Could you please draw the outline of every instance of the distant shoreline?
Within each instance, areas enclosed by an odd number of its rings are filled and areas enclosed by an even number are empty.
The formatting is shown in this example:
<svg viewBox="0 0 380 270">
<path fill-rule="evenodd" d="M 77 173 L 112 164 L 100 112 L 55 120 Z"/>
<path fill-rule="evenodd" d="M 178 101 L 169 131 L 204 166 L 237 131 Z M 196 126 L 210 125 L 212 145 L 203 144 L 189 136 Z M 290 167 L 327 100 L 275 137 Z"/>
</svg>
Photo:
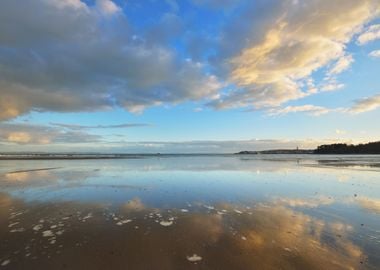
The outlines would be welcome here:
<svg viewBox="0 0 380 270">
<path fill-rule="evenodd" d="M 57 154 L 31 155 L 18 155 L 14 154 L 10 155 L 0 155 L 0 161 L 3 160 L 104 160 L 127 159 L 134 159 L 157 158 L 182 157 L 202 157 L 213 156 L 217 157 L 228 156 L 246 156 L 253 155 L 251 156 L 270 155 L 303 155 L 316 156 L 321 155 L 325 156 L 332 155 L 340 155 L 344 156 L 349 155 L 380 155 L 378 154 L 365 154 L 361 153 L 351 154 L 346 153 L 344 154 L 337 154 L 335 153 L 325 154 L 314 153 L 313 150 L 297 151 L 297 152 L 290 150 L 270 150 L 266 151 L 242 151 L 238 153 L 203 154 L 192 153 L 194 154 L 125 154 L 121 155 L 105 154 L 100 155 L 98 154 L 91 155 L 87 154 L 85 155 L 79 154 L 75 155 Z"/>
<path fill-rule="evenodd" d="M 102 159 L 135 159 L 151 157 L 162 157 L 183 156 L 187 157 L 196 156 L 220 156 L 243 155 L 380 155 L 380 141 L 363 144 L 354 145 L 340 144 L 321 145 L 314 149 L 277 149 L 257 151 L 242 151 L 235 153 L 128 153 L 130 154 L 122 153 L 98 153 L 94 152 L 90 153 L 86 152 L 79 153 L 67 152 L 59 153 L 37 152 L 8 152 L 0 153 L 0 160 L 69 160 Z"/>
<path fill-rule="evenodd" d="M 152 157 L 161 157 L 184 156 L 188 157 L 195 156 L 230 156 L 234 154 L 223 153 L 219 154 L 213 153 L 188 153 L 190 154 L 182 153 L 175 154 L 171 153 L 164 154 L 158 153 L 134 154 L 101 154 L 97 153 L 91 154 L 88 153 L 84 154 L 78 153 L 74 154 L 58 153 L 54 154 L 50 153 L 50 154 L 45 153 L 41 154 L 21 153 L 11 153 L 13 154 L 2 153 L 0 156 L 0 160 L 72 160 L 105 159 L 140 159 Z"/>
<path fill-rule="evenodd" d="M 370 142 L 365 144 L 351 145 L 341 143 L 335 144 L 322 145 L 318 146 L 316 150 L 306 149 L 282 149 L 259 151 L 242 151 L 236 154 L 306 154 L 329 155 L 376 155 L 380 154 L 380 141 L 375 142 Z"/>
<path fill-rule="evenodd" d="M 237 153 L 140 153 L 142 154 L 134 153 L 127 154 L 125 153 L 76 153 L 57 153 L 35 152 L 16 152 L 0 153 L 0 160 L 74 160 L 97 159 L 135 159 L 151 157 L 165 157 L 182 156 L 186 157 L 197 156 L 220 156 L 243 155 L 380 155 L 380 141 L 378 142 L 371 142 L 371 143 L 355 145 L 339 144 L 322 145 L 315 149 L 278 149 L 258 151 L 241 151 Z"/>
<path fill-rule="evenodd" d="M 295 149 L 297 150 L 291 149 L 277 149 L 275 150 L 254 151 L 242 151 L 234 154 L 241 155 L 258 155 L 265 154 L 263 155 L 270 154 L 314 154 L 314 150 L 307 149 L 305 150 Z"/>
</svg>

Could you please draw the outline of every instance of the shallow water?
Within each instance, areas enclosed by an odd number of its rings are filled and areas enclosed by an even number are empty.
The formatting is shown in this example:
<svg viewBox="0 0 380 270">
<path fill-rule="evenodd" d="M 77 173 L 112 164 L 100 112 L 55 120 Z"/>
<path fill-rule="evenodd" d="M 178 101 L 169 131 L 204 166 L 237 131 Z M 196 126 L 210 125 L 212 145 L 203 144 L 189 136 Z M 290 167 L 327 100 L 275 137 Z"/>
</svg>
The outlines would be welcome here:
<svg viewBox="0 0 380 270">
<path fill-rule="evenodd" d="M 134 159 L 98 160 L 0 160 L 0 268 L 7 269 L 380 269 L 380 156 L 303 156 L 289 155 L 235 156 L 204 156 L 177 156 L 141 157 Z"/>
</svg>

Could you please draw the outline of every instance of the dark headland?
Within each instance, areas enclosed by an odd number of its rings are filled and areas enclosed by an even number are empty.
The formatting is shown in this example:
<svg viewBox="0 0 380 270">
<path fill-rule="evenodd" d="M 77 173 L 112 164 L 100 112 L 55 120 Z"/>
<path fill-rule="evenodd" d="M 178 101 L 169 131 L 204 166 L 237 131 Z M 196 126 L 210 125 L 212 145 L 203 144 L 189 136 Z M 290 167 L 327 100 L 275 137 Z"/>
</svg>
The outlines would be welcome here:
<svg viewBox="0 0 380 270">
<path fill-rule="evenodd" d="M 279 149 L 275 150 L 253 151 L 242 151 L 235 154 L 242 154 L 240 155 L 249 154 L 380 154 L 380 141 L 372 142 L 364 144 L 359 144 L 357 145 L 340 143 L 338 144 L 331 144 L 321 145 L 317 147 L 318 148 L 313 150 L 311 149 Z"/>
</svg>

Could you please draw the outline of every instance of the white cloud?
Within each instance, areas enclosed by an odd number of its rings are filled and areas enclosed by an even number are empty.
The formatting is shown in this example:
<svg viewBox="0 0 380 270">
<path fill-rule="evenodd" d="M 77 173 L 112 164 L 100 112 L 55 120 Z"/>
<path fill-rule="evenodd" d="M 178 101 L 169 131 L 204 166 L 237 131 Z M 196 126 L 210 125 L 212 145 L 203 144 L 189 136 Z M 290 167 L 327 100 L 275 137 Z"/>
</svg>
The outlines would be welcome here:
<svg viewBox="0 0 380 270">
<path fill-rule="evenodd" d="M 355 114 L 357 114 L 374 110 L 380 107 L 380 94 L 378 94 L 371 97 L 367 97 L 362 99 L 356 100 L 353 106 L 347 110 L 349 112 Z"/>
<path fill-rule="evenodd" d="M 335 132 L 337 135 L 343 135 L 347 134 L 347 131 L 339 129 L 336 129 Z"/>
<path fill-rule="evenodd" d="M 50 3 L 52 5 L 61 9 L 69 8 L 80 9 L 86 9 L 86 6 L 82 1 L 78 0 L 51 0 Z"/>
<path fill-rule="evenodd" d="M 6 136 L 6 138 L 8 142 L 23 143 L 27 143 L 31 142 L 32 138 L 30 134 L 26 132 L 9 132 Z"/>
<path fill-rule="evenodd" d="M 60 152 L 80 152 L 125 153 L 234 153 L 245 150 L 258 151 L 272 149 L 295 149 L 298 147 L 301 149 L 315 149 L 318 145 L 342 142 L 341 140 L 333 139 L 322 139 L 318 140 L 312 139 L 293 140 L 277 139 L 226 140 L 217 141 L 213 140 L 173 141 L 139 141 L 111 140 L 96 134 L 89 133 L 82 129 L 74 129 L 58 126 L 37 125 L 16 123 L 0 123 L 0 144 L 2 152 L 33 152 L 37 151 Z M 116 134 L 113 138 L 119 138 Z"/>
<path fill-rule="evenodd" d="M 334 91 L 344 88 L 345 85 L 342 83 L 338 83 L 335 81 L 332 81 L 328 82 L 328 83 L 321 86 L 321 91 L 325 91 L 327 92 Z"/>
<path fill-rule="evenodd" d="M 150 106 L 168 103 L 176 104 L 183 101 L 214 98 L 221 86 L 218 78 L 204 71 L 205 67 L 202 63 L 182 59 L 175 50 L 166 45 L 157 37 L 147 37 L 133 29 L 125 15 L 115 3 L 108 0 L 98 0 L 95 6 L 89 6 L 78 0 L 24 0 L 4 0 L 1 5 L 0 14 L 0 74 L 0 120 L 13 118 L 32 110 L 65 112 L 109 110 L 115 107 L 121 107 L 132 112 L 139 112 Z M 119 16 L 103 16 L 116 14 Z M 25 14 L 22 10 L 29 10 Z"/>
<path fill-rule="evenodd" d="M 376 58 L 380 58 L 380 50 L 375 50 L 371 52 L 370 51 L 369 56 Z"/>
<path fill-rule="evenodd" d="M 23 148 L 25 144 L 32 145 L 44 145 L 54 143 L 73 143 L 100 142 L 102 138 L 100 136 L 78 131 L 67 131 L 61 128 L 56 127 L 52 127 L 41 125 L 19 124 L 2 123 L 0 126 L 0 144 L 13 144 L 11 145 L 18 144 L 22 145 Z M 22 151 L 24 149 L 19 149 Z"/>
<path fill-rule="evenodd" d="M 120 124 L 100 125 L 83 125 L 75 124 L 55 123 L 50 123 L 50 125 L 63 128 L 75 130 L 92 129 L 112 129 L 125 128 L 142 127 L 146 127 L 150 126 L 149 124 L 141 123 L 124 123 Z"/>
<path fill-rule="evenodd" d="M 283 115 L 291 113 L 297 113 L 301 112 L 303 113 L 307 113 L 311 115 L 318 116 L 328 113 L 333 110 L 324 107 L 311 105 L 303 105 L 299 106 L 288 106 L 284 108 L 273 108 L 268 110 L 268 114 L 273 116 L 278 115 Z"/>
<path fill-rule="evenodd" d="M 122 9 L 113 2 L 114 1 L 108 0 L 97 0 L 96 3 L 96 5 L 99 11 L 105 15 L 109 16 L 112 15 L 119 13 L 121 10 Z"/>
<path fill-rule="evenodd" d="M 335 75 L 340 73 L 344 71 L 350 67 L 350 66 L 354 61 L 352 55 L 345 55 L 340 58 L 339 58 L 335 64 L 328 73 L 330 75 Z"/>
<path fill-rule="evenodd" d="M 203 101 L 217 109 L 253 106 L 257 109 L 267 109 L 323 91 L 330 91 L 342 88 L 342 84 L 331 78 L 328 84 L 320 86 L 312 80 L 314 72 L 320 70 L 328 76 L 334 76 L 347 69 L 354 60 L 347 50 L 347 45 L 358 32 L 379 13 L 379 0 L 333 0 L 329 1 L 311 0 L 306 4 L 301 1 L 285 0 L 260 1 L 246 4 L 242 9 L 234 9 L 234 16 L 228 17 L 225 28 L 221 33 L 209 36 L 207 31 L 200 31 L 202 38 L 192 38 L 185 33 L 186 22 L 178 15 L 171 13 L 162 14 L 147 26 L 135 26 L 122 10 L 117 1 L 98 0 L 93 4 L 78 0 L 2 0 L 0 12 L 0 121 L 13 118 L 31 111 L 47 111 L 66 112 L 107 110 L 120 107 L 132 112 L 140 112 L 151 106 L 174 104 L 187 101 Z M 182 51 L 178 51 L 169 41 L 182 35 L 185 43 L 193 43 L 190 54 L 203 61 L 184 59 Z M 233 0 L 218 1 L 210 0 L 194 0 L 195 4 L 213 7 L 232 7 L 242 3 Z M 211 57 L 202 57 L 203 49 L 213 50 Z M 173 11 L 177 11 L 177 1 L 170 1 Z M 222 89 L 228 85 L 228 90 Z"/>
<path fill-rule="evenodd" d="M 319 91 L 310 91 L 303 86 L 305 81 L 309 81 L 316 70 L 325 70 L 326 75 L 336 75 L 348 68 L 353 61 L 352 57 L 346 50 L 347 45 L 352 39 L 354 35 L 360 31 L 365 24 L 379 14 L 379 0 L 366 0 L 362 1 L 352 0 L 334 0 L 330 1 L 312 0 L 306 4 L 301 1 L 271 1 L 271 8 L 254 3 L 251 9 L 245 8 L 246 14 L 242 14 L 235 23 L 235 27 L 230 26 L 228 31 L 222 35 L 223 51 L 218 63 L 222 70 L 229 72 L 231 80 L 238 88 L 222 96 L 220 100 L 211 102 L 210 105 L 219 108 L 227 108 L 245 106 L 253 106 L 257 108 L 276 107 L 288 101 L 302 98 Z"/>
<path fill-rule="evenodd" d="M 344 113 L 358 114 L 367 112 L 375 110 L 380 108 L 380 94 L 356 100 L 351 107 L 328 108 L 320 106 L 310 105 L 312 104 L 296 106 L 276 107 L 267 109 L 266 112 L 271 116 L 283 115 L 291 113 L 306 113 L 314 116 L 318 116 L 329 113 L 333 112 Z M 345 131 L 336 129 L 336 134 L 345 134 Z"/>
<path fill-rule="evenodd" d="M 201 107 L 197 107 L 192 110 L 195 112 L 202 112 L 203 110 L 203 108 Z"/>
<path fill-rule="evenodd" d="M 375 40 L 380 39 L 380 24 L 375 24 L 377 25 L 372 25 L 365 30 L 365 31 L 360 34 L 357 40 L 357 43 L 360 45 L 364 45 L 370 42 Z"/>
</svg>

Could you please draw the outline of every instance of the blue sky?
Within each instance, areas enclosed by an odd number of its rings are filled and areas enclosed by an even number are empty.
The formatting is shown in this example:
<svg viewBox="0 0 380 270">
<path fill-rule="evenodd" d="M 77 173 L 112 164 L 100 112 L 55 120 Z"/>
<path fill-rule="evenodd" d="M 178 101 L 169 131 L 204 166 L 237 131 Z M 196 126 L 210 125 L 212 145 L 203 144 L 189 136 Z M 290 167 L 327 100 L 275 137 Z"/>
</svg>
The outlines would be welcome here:
<svg viewBox="0 0 380 270">
<path fill-rule="evenodd" d="M 374 141 L 380 139 L 380 127 L 375 122 L 380 115 L 380 0 L 341 0 L 321 1 L 274 0 L 266 1 L 211 0 L 121 1 L 102 0 L 92 1 L 68 0 L 4 0 L 0 6 L 0 151 L 87 151 L 124 152 L 223 152 L 290 147 L 312 148 L 322 143 Z"/>
</svg>

